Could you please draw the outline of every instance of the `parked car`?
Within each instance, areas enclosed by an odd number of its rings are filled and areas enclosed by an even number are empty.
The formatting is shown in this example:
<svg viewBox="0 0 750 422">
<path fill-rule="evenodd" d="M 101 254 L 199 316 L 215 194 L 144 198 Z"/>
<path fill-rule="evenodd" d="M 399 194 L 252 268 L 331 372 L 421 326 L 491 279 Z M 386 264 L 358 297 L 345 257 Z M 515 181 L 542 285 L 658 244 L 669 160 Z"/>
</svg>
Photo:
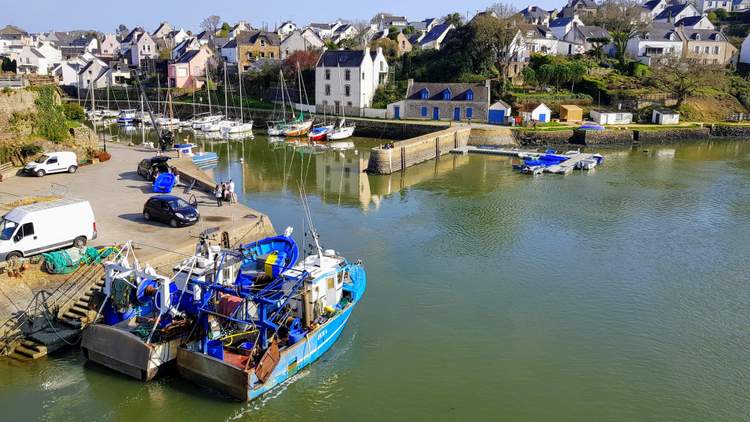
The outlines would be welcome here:
<svg viewBox="0 0 750 422">
<path fill-rule="evenodd" d="M 36 203 L 15 208 L 2 217 L 0 221 L 0 259 L 7 260 L 34 255 L 40 253 L 71 246 L 82 247 L 90 240 L 97 239 L 97 229 L 93 211 L 89 202 L 77 199 L 68 198 L 59 200 Z"/>
<path fill-rule="evenodd" d="M 150 198 L 144 205 L 143 214 L 144 219 L 148 221 L 158 221 L 166 223 L 173 227 L 186 226 L 193 225 L 199 221 L 200 215 L 196 205 L 192 205 L 183 199 L 175 196 L 167 195 L 158 195 Z"/>
<path fill-rule="evenodd" d="M 138 164 L 137 172 L 140 176 L 150 181 L 154 181 L 157 174 L 169 172 L 170 168 L 167 162 L 171 157 L 160 156 L 144 159 Z"/>
<path fill-rule="evenodd" d="M 44 154 L 36 160 L 25 165 L 22 173 L 35 175 L 39 177 L 45 176 L 47 174 L 68 172 L 66 173 L 76 173 L 78 166 L 78 162 L 76 154 L 73 152 L 53 152 Z"/>
</svg>

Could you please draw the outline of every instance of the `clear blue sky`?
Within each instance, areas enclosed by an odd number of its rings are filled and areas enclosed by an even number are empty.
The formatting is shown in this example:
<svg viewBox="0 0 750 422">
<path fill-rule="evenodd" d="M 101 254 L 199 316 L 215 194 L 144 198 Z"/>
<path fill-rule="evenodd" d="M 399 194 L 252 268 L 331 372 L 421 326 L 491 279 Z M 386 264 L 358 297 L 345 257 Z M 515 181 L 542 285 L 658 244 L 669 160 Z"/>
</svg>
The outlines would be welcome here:
<svg viewBox="0 0 750 422">
<path fill-rule="evenodd" d="M 219 15 L 223 20 L 233 23 L 243 18 L 257 28 L 266 23 L 271 30 L 276 24 L 288 19 L 305 26 L 308 22 L 332 21 L 339 17 L 352 20 L 369 19 L 379 12 L 388 12 L 398 15 L 404 15 L 411 20 L 419 20 L 429 17 L 439 17 L 454 11 L 472 15 L 479 10 L 483 10 L 495 1 L 467 0 L 457 1 L 435 0 L 385 0 L 364 2 L 360 0 L 310 0 L 306 1 L 256 0 L 182 0 L 73 0 L 68 2 L 56 0 L 29 0 L 22 2 L 15 2 L 13 7 L 4 7 L 0 17 L 0 25 L 13 24 L 32 32 L 53 30 L 90 29 L 111 32 L 122 22 L 130 28 L 140 25 L 150 31 L 154 30 L 160 21 L 167 20 L 174 26 L 197 30 L 202 19 L 211 14 Z M 552 0 L 535 1 L 535 5 L 561 7 L 564 0 L 558 5 Z M 524 8 L 527 3 L 512 1 L 517 8 Z M 1 4 L 11 0 L 2 0 Z"/>
</svg>

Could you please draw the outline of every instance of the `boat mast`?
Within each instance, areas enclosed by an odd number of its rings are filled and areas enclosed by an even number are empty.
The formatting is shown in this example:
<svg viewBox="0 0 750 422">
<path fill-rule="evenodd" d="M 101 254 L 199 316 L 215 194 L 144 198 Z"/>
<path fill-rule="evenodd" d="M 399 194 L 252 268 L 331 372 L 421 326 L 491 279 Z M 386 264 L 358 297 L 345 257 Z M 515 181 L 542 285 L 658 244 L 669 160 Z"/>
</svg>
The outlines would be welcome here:
<svg viewBox="0 0 750 422">
<path fill-rule="evenodd" d="M 145 124 L 144 120 L 145 116 L 144 103 L 144 99 L 143 94 L 140 94 L 141 112 L 141 117 L 142 141 L 142 145 L 145 144 L 146 140 L 145 129 Z"/>
<path fill-rule="evenodd" d="M 209 116 L 212 115 L 212 109 L 210 93 L 210 86 L 209 67 L 207 62 L 206 64 L 206 69 L 205 67 L 206 73 L 206 84 L 208 100 L 209 110 Z"/>
<path fill-rule="evenodd" d="M 224 87 L 225 107 L 225 118 L 227 119 L 229 118 L 228 111 L 228 99 L 227 95 L 228 95 L 227 91 L 228 85 L 227 77 L 226 60 L 224 63 Z"/>
<path fill-rule="evenodd" d="M 242 90 L 242 86 L 241 67 L 239 62 L 239 60 L 237 64 L 238 70 L 239 91 L 240 103 L 240 121 L 244 123 L 243 102 L 242 94 L 243 94 Z"/>
</svg>

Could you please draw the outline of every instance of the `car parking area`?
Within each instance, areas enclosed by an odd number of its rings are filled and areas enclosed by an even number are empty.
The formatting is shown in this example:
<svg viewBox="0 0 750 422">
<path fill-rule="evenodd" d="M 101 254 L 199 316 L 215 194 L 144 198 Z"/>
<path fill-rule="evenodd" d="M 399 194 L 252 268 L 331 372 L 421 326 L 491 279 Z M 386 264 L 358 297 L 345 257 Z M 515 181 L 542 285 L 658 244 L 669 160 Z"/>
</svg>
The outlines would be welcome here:
<svg viewBox="0 0 750 422">
<path fill-rule="evenodd" d="M 165 254 L 165 251 L 188 250 L 198 240 L 194 237 L 203 230 L 211 228 L 236 233 L 251 231 L 260 225 L 265 226 L 264 230 L 272 229 L 269 219 L 258 212 L 240 204 L 218 208 L 213 195 L 196 190 L 186 193 L 183 185 L 175 187 L 171 194 L 190 202 L 194 194 L 201 217 L 201 221 L 192 226 L 173 228 L 163 223 L 147 221 L 143 218 L 144 203 L 153 195 L 152 184 L 137 174 L 138 163 L 145 158 L 153 157 L 155 153 L 114 144 L 107 147 L 113 158 L 103 163 L 80 167 L 76 173 L 51 174 L 44 177 L 22 176 L 12 177 L 0 183 L 0 204 L 9 204 L 26 197 L 41 197 L 53 195 L 80 198 L 90 202 L 94 211 L 99 235 L 92 245 L 106 245 L 132 240 L 140 246 L 139 258 L 144 259 Z"/>
</svg>

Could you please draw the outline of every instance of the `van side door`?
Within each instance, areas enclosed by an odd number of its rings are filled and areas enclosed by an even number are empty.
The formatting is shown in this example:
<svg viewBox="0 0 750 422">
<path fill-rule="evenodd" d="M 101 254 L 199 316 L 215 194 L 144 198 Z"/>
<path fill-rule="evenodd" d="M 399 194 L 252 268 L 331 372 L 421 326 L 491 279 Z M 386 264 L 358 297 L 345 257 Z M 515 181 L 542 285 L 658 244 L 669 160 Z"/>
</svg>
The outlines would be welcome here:
<svg viewBox="0 0 750 422">
<path fill-rule="evenodd" d="M 60 166 L 59 159 L 57 156 L 53 156 L 46 161 L 45 166 L 45 170 L 47 173 L 51 173 L 60 171 Z"/>
<path fill-rule="evenodd" d="M 37 241 L 37 237 L 33 223 L 29 222 L 22 225 L 17 231 L 13 238 L 14 244 L 15 244 L 14 249 L 20 251 L 27 256 L 41 251 L 44 248 L 40 248 Z"/>
</svg>

